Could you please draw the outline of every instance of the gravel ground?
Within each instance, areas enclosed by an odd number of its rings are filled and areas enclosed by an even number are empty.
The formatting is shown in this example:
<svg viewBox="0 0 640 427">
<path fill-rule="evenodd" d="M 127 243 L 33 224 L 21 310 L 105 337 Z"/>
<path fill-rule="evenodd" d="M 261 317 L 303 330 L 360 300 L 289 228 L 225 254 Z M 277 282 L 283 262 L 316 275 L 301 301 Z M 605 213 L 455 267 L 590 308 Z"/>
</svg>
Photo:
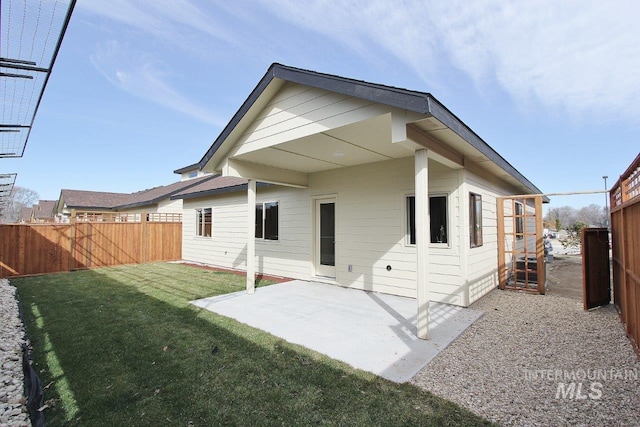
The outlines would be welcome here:
<svg viewBox="0 0 640 427">
<path fill-rule="evenodd" d="M 17 302 L 15 298 L 15 288 L 5 279 L 0 279 L 0 404 L 0 426 L 31 426 L 24 399 L 24 376 L 22 368 L 22 346 L 24 342 L 24 330 L 19 314 Z"/>
<path fill-rule="evenodd" d="M 440 396 L 453 401 L 490 420 L 506 426 L 552 425 L 593 426 L 616 425 L 640 426 L 640 363 L 625 334 L 616 309 L 611 305 L 588 312 L 583 311 L 581 301 L 555 295 L 537 295 L 508 291 L 494 290 L 469 308 L 484 311 L 483 316 L 412 379 L 413 383 Z"/>
</svg>

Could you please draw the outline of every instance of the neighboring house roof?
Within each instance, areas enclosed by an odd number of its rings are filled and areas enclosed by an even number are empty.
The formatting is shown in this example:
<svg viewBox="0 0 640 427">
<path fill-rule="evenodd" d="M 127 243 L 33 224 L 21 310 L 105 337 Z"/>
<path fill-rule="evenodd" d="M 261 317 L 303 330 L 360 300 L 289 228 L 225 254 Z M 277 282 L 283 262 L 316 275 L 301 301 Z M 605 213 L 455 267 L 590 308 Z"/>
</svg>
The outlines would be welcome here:
<svg viewBox="0 0 640 427">
<path fill-rule="evenodd" d="M 176 182 L 168 185 L 156 187 L 130 194 L 63 189 L 61 192 L 61 198 L 68 209 L 122 209 L 146 206 L 156 204 L 162 200 L 166 199 L 179 192 L 206 182 L 214 178 L 214 174 L 201 177 L 189 180 Z"/>
<path fill-rule="evenodd" d="M 31 220 L 33 209 L 32 207 L 22 207 L 19 213 L 18 222 L 26 222 Z"/>
<path fill-rule="evenodd" d="M 34 217 L 37 219 L 53 219 L 55 215 L 55 211 L 57 200 L 40 200 L 37 206 L 33 207 Z"/>
<path fill-rule="evenodd" d="M 483 156 L 495 164 L 531 193 L 542 193 L 539 189 L 519 172 L 472 130 L 434 97 L 429 93 L 405 89 L 301 69 L 274 63 L 269 68 L 265 74 L 202 158 L 197 164 L 188 166 L 174 171 L 178 173 L 190 170 L 196 165 L 201 171 L 260 97 L 273 80 L 277 79 L 333 92 L 401 109 L 436 118 Z"/>
<path fill-rule="evenodd" d="M 120 193 L 90 191 L 66 189 L 62 189 L 61 192 L 61 200 L 63 200 L 66 207 L 74 209 L 111 209 L 120 204 L 126 203 L 129 196 L 128 194 Z"/>
<path fill-rule="evenodd" d="M 124 204 L 116 207 L 121 208 L 130 208 L 154 204 L 175 194 L 182 191 L 193 187 L 211 180 L 216 176 L 214 175 L 208 175 L 206 176 L 200 177 L 185 181 L 181 181 L 168 185 L 141 191 L 130 195 L 130 199 Z"/>
<path fill-rule="evenodd" d="M 207 181 L 176 194 L 171 197 L 171 199 L 188 199 L 208 196 L 218 194 L 243 190 L 247 188 L 247 180 L 242 178 L 232 177 L 224 177 L 217 174 L 214 179 Z M 258 186 L 266 186 L 266 183 L 258 183 Z"/>
</svg>

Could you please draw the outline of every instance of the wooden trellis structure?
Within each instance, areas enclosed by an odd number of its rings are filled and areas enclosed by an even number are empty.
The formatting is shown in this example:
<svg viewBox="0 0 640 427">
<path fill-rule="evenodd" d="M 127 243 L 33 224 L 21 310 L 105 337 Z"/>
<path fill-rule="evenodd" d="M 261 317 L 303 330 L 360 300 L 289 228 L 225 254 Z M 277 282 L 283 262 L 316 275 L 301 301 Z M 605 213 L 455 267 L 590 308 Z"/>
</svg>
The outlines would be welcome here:
<svg viewBox="0 0 640 427">
<path fill-rule="evenodd" d="M 497 201 L 498 233 L 498 258 L 499 288 L 504 289 L 520 290 L 528 292 L 545 294 L 546 272 L 545 263 L 542 207 L 543 199 L 542 195 L 499 197 Z"/>
</svg>

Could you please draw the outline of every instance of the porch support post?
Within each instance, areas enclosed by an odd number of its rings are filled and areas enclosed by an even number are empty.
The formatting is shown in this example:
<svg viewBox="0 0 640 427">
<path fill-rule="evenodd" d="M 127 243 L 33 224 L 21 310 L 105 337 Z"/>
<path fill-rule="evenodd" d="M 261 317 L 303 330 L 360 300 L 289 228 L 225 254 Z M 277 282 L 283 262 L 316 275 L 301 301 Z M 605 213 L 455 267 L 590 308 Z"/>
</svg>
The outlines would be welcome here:
<svg viewBox="0 0 640 427">
<path fill-rule="evenodd" d="M 246 277 L 246 290 L 248 294 L 253 294 L 255 291 L 255 240 L 256 202 L 256 181 L 253 179 L 248 179 L 248 197 L 247 205 L 248 209 L 247 234 L 247 242 Z"/>
<path fill-rule="evenodd" d="M 429 294 L 428 287 L 429 283 L 428 272 L 428 254 L 430 238 L 430 220 L 428 206 L 428 150 L 424 149 L 420 149 L 415 152 L 415 217 L 416 239 L 417 265 L 417 337 L 421 339 L 429 339 Z"/>
</svg>

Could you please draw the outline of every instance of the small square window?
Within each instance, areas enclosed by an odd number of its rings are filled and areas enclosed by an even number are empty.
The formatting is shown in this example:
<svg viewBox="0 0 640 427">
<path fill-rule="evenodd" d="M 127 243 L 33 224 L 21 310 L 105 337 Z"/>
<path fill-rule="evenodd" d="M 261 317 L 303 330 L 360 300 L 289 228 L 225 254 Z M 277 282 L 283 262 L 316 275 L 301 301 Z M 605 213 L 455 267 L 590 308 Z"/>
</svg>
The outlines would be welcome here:
<svg viewBox="0 0 640 427">
<path fill-rule="evenodd" d="M 196 210 L 196 236 L 211 237 L 212 235 L 212 208 L 201 208 Z"/>
</svg>

